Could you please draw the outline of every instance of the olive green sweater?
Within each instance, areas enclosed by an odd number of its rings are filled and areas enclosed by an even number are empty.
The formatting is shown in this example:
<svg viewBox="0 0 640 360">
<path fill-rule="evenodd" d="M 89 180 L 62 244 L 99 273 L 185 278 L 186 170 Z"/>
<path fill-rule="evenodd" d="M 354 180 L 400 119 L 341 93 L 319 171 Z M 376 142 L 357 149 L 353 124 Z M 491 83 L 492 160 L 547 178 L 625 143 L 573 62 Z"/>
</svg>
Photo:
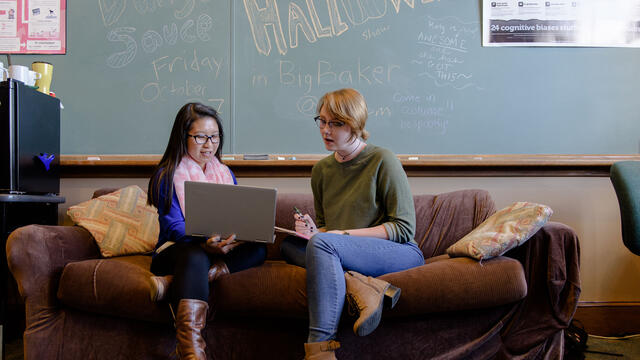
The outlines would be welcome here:
<svg viewBox="0 0 640 360">
<path fill-rule="evenodd" d="M 415 211 L 413 199 L 406 175 L 399 160 L 391 151 L 369 144 L 352 160 L 342 163 L 337 161 L 333 154 L 321 160 L 313 167 L 311 180 L 316 216 L 316 225 L 327 230 L 341 230 L 374 227 L 380 225 L 384 226 L 391 241 L 402 243 L 413 241 L 415 230 Z"/>
</svg>

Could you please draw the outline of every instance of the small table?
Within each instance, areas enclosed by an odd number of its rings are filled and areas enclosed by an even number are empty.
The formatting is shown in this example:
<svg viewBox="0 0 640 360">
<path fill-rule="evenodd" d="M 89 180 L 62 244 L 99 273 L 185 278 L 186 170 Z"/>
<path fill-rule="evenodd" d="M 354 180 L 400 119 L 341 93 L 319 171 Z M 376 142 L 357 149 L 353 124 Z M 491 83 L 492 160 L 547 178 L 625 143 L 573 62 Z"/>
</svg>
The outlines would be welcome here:
<svg viewBox="0 0 640 360">
<path fill-rule="evenodd" d="M 54 195 L 8 194 L 0 194 L 0 238 L 2 242 L 0 246 L 0 337 L 2 337 L 0 354 L 4 360 L 5 344 L 5 339 L 18 336 L 17 330 L 21 329 L 24 318 L 24 307 L 17 292 L 15 281 L 8 270 L 6 251 L 6 242 L 10 233 L 19 227 L 31 224 L 52 225 L 58 225 L 58 205 L 65 202 L 65 197 Z M 8 308 L 10 299 L 15 301 L 10 312 Z M 9 319 L 8 314 L 14 315 Z"/>
</svg>

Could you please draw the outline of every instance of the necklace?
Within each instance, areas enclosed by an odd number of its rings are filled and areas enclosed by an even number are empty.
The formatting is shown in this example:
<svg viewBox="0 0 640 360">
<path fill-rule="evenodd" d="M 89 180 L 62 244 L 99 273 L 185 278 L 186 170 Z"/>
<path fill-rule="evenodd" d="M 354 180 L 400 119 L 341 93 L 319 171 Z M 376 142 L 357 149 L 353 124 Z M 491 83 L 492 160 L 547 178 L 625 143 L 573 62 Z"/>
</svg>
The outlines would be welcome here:
<svg viewBox="0 0 640 360">
<path fill-rule="evenodd" d="M 343 155 L 337 151 L 336 152 L 341 158 L 342 161 L 344 161 L 350 156 L 358 150 L 361 144 L 360 140 L 358 138 L 358 144 L 349 154 L 345 155 Z"/>
</svg>

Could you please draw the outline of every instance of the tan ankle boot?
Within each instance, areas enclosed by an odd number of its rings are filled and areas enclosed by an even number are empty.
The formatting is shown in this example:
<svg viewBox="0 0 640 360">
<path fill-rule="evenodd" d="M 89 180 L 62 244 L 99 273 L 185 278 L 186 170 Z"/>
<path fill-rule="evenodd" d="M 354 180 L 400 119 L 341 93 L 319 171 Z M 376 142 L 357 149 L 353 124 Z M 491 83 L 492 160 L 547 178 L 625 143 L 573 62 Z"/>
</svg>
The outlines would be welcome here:
<svg viewBox="0 0 640 360">
<path fill-rule="evenodd" d="M 169 285 L 172 281 L 173 277 L 172 275 L 168 275 L 164 276 L 150 276 L 150 298 L 152 302 L 157 302 L 165 300 L 168 294 Z M 229 274 L 229 270 L 226 264 L 223 260 L 216 260 L 209 269 L 208 274 L 208 279 L 211 283 L 221 276 Z"/>
<path fill-rule="evenodd" d="M 206 345 L 201 333 L 206 324 L 206 319 L 208 307 L 207 302 L 194 299 L 181 299 L 178 305 L 177 313 L 175 319 L 177 345 L 176 352 L 180 360 L 206 360 L 206 356 L 205 349 Z"/>
<path fill-rule="evenodd" d="M 383 305 L 386 301 L 390 308 L 394 307 L 400 296 L 401 290 L 385 281 L 368 276 L 365 276 L 354 271 L 349 271 L 345 273 L 346 287 L 346 296 L 349 306 L 349 311 L 354 314 L 359 316 L 355 322 L 353 327 L 354 333 L 360 336 L 366 336 L 376 329 L 381 319 Z"/>
<path fill-rule="evenodd" d="M 336 341 L 330 340 L 331 341 L 308 343 L 304 343 L 305 353 L 305 360 L 336 360 L 334 351 L 340 347 L 340 343 Z"/>
</svg>

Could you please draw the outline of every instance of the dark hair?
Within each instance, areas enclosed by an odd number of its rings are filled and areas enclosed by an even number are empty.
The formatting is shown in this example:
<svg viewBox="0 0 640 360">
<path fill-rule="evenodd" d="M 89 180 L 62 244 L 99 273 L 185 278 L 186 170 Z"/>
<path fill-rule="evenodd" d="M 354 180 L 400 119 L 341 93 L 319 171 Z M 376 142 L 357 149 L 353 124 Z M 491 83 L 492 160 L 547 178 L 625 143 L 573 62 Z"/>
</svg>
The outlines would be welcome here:
<svg viewBox="0 0 640 360">
<path fill-rule="evenodd" d="M 171 206 L 173 195 L 173 179 L 175 171 L 181 160 L 188 152 L 187 139 L 187 135 L 191 128 L 193 122 L 201 118 L 210 117 L 214 119 L 218 125 L 220 141 L 215 156 L 220 160 L 221 156 L 221 152 L 224 142 L 224 134 L 221 121 L 216 110 L 209 106 L 199 103 L 186 103 L 178 112 L 175 118 L 167 146 L 162 158 L 155 168 L 152 176 L 149 181 L 147 197 L 147 203 L 168 212 Z M 164 202 L 160 205 L 160 193 L 162 184 L 164 184 Z"/>
</svg>

